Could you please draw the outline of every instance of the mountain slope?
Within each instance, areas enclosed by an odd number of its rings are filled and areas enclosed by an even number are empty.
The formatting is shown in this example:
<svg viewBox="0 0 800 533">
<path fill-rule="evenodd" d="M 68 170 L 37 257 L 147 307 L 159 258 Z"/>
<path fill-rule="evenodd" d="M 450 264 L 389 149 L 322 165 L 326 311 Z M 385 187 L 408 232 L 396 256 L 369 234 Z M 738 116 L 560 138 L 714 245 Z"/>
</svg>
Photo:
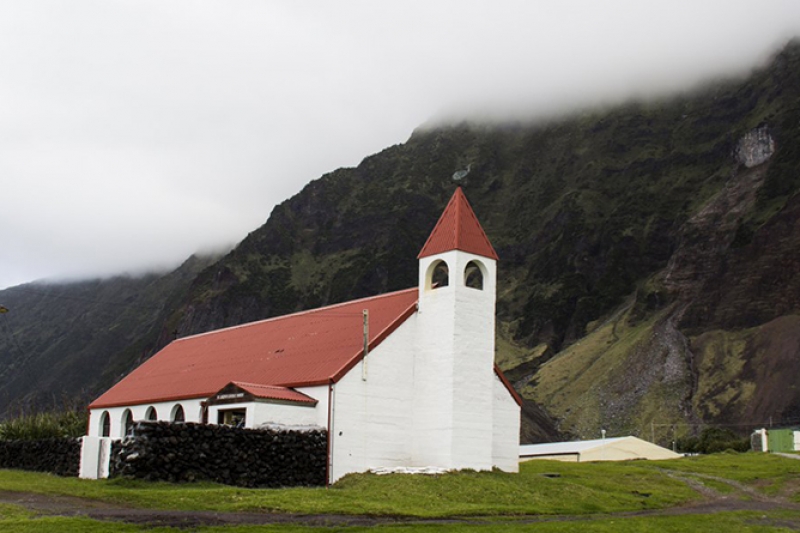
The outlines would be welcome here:
<svg viewBox="0 0 800 533">
<path fill-rule="evenodd" d="M 338 170 L 310 184 L 299 195 L 276 207 L 266 224 L 254 232 L 213 269 L 196 280 L 180 332 L 189 333 L 415 284 L 416 254 L 455 185 L 451 174 L 470 165 L 470 173 L 460 181 L 500 256 L 498 316 L 501 328 L 498 359 L 523 391 L 562 419 L 563 429 L 593 436 L 606 423 L 602 416 L 585 411 L 581 424 L 573 417 L 588 400 L 612 405 L 613 430 L 643 432 L 652 421 L 693 423 L 737 420 L 745 413 L 739 407 L 720 410 L 709 406 L 725 397 L 706 392 L 703 384 L 714 380 L 695 353 L 702 332 L 756 327 L 798 311 L 794 259 L 782 264 L 777 258 L 797 258 L 796 202 L 800 111 L 800 53 L 793 43 L 769 67 L 740 82 L 731 82 L 668 101 L 632 103 L 609 111 L 596 110 L 542 124 L 461 125 L 417 130 L 409 141 L 365 159 L 357 168 Z M 633 338 L 615 334 L 592 352 L 603 372 L 620 364 L 631 378 L 612 387 L 613 378 L 599 386 L 597 369 L 586 376 L 594 384 L 583 391 L 572 364 L 559 384 L 565 404 L 552 404 L 544 392 L 553 377 L 539 367 L 556 353 L 563 361 L 586 333 L 607 320 L 632 329 Z M 789 416 L 792 400 L 769 415 Z M 643 386 L 631 368 L 649 375 Z M 788 350 L 788 359 L 800 357 L 799 352 Z M 756 408 L 752 416 L 769 416 Z M 664 400 L 674 407 L 663 411 Z"/>
<path fill-rule="evenodd" d="M 668 442 L 674 425 L 678 435 L 697 429 L 704 423 L 733 424 L 743 430 L 772 421 L 790 423 L 800 422 L 800 397 L 793 386 L 800 376 L 800 282 L 796 274 L 800 268 L 800 197 L 796 194 L 800 177 L 800 102 L 797 95 L 798 55 L 795 47 L 778 58 L 767 78 L 776 84 L 753 112 L 765 121 L 740 138 L 729 155 L 737 164 L 721 190 L 698 207 L 678 231 L 674 251 L 664 269 L 639 284 L 633 308 L 614 320 L 614 336 L 609 338 L 607 324 L 545 365 L 523 390 L 563 420 L 562 428 L 580 435 L 597 435 L 601 426 L 616 431 L 633 431 Z M 583 371 L 590 360 L 594 370 L 590 384 L 581 386 Z M 564 391 L 557 391 L 556 383 L 570 382 Z"/>
<path fill-rule="evenodd" d="M 152 274 L 140 277 L 120 277 L 75 283 L 51 284 L 37 283 L 27 284 L 0 291 L 0 300 L 10 311 L 0 317 L 0 379 L 4 383 L 0 393 L 0 419 L 22 409 L 61 408 L 64 401 L 70 404 L 88 402 L 151 354 L 154 345 L 166 342 L 171 338 L 159 339 L 159 335 L 168 330 L 169 319 L 181 301 L 191 280 L 214 259 L 192 257 L 172 273 L 165 275 Z"/>
<path fill-rule="evenodd" d="M 416 256 L 455 187 L 461 184 L 500 257 L 498 276 L 498 362 L 523 393 L 559 419 L 561 429 L 584 436 L 598 435 L 600 428 L 649 436 L 655 425 L 724 423 L 792 417 L 800 404 L 794 393 L 776 393 L 771 387 L 787 386 L 796 373 L 782 370 L 780 379 L 767 369 L 800 368 L 795 322 L 800 310 L 800 288 L 797 273 L 800 227 L 800 45 L 792 43 L 767 66 L 744 80 L 727 82 L 659 102 L 634 102 L 612 109 L 595 109 L 541 123 L 465 124 L 417 129 L 408 141 L 366 158 L 358 167 L 337 170 L 310 183 L 298 195 L 275 207 L 268 220 L 222 259 L 197 274 L 171 314 L 141 318 L 156 332 L 139 337 L 148 354 L 168 340 L 174 330 L 184 335 L 411 286 L 417 282 Z M 116 357 L 120 348 L 108 344 L 103 353 L 118 368 L 133 365 L 135 356 Z M 532 404 L 531 415 L 547 427 L 547 417 Z M 544 439 L 555 427 L 538 434 L 529 426 L 529 438 Z M 470 172 L 456 183 L 451 176 L 466 167 Z"/>
</svg>

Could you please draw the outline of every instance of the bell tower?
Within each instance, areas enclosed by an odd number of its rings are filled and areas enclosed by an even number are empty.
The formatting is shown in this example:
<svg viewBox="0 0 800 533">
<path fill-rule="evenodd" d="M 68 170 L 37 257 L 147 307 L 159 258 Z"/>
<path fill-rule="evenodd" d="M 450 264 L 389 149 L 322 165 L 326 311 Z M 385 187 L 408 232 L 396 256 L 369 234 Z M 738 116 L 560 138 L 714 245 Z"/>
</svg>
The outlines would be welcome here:
<svg viewBox="0 0 800 533">
<path fill-rule="evenodd" d="M 416 384 L 414 406 L 416 424 L 415 453 L 419 466 L 440 465 L 455 469 L 468 468 L 483 470 L 492 468 L 493 400 L 495 337 L 496 269 L 498 257 L 476 217 L 462 190 L 458 187 L 419 254 L 418 344 L 414 374 Z"/>
</svg>

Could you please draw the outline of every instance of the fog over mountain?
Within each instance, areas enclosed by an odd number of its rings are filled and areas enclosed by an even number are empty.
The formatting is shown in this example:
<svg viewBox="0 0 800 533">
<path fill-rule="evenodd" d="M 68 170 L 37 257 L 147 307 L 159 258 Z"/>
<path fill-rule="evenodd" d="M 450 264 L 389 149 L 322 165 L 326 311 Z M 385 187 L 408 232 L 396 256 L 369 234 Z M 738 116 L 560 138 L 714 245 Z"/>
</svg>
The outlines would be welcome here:
<svg viewBox="0 0 800 533">
<path fill-rule="evenodd" d="M 466 119 L 536 119 L 592 105 L 617 103 L 629 98 L 650 98 L 688 89 L 720 77 L 747 73 L 800 31 L 800 3 L 793 0 L 674 1 L 655 5 L 627 0 L 547 2 L 329 2 L 81 1 L 67 3 L 42 1 L 6 3 L 0 7 L 0 192 L 0 288 L 40 278 L 77 278 L 173 267 L 197 250 L 225 249 L 265 222 L 274 205 L 299 191 L 305 183 L 339 167 L 357 165 L 364 156 L 406 140 L 417 126 Z"/>
</svg>

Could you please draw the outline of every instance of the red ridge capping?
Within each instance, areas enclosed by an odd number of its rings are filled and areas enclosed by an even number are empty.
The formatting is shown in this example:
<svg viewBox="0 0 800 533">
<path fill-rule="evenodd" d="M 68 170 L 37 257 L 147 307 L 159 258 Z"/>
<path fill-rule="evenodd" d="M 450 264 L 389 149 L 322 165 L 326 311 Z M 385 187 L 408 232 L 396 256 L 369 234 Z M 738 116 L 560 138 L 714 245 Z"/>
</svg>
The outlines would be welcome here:
<svg viewBox="0 0 800 533">
<path fill-rule="evenodd" d="M 459 186 L 454 193 L 419 254 L 417 259 L 453 250 L 458 250 L 498 260 L 497 254 L 490 242 L 462 190 Z"/>
</svg>

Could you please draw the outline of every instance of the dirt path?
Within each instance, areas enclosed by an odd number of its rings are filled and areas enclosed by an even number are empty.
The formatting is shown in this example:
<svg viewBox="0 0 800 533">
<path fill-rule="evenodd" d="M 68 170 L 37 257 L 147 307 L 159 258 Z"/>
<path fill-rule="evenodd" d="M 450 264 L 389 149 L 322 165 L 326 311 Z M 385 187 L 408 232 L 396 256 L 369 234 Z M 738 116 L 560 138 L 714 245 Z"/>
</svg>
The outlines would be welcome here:
<svg viewBox="0 0 800 533">
<path fill-rule="evenodd" d="M 319 515 L 307 515 L 284 513 L 264 513 L 163 510 L 129 507 L 88 499 L 23 492 L 0 491 L 0 504 L 11 504 L 23 507 L 39 515 L 60 516 L 81 516 L 99 520 L 115 521 L 156 526 L 188 527 L 230 525 L 247 525 L 290 524 L 312 526 L 370 526 L 386 524 L 424 522 L 443 523 L 452 523 L 460 521 L 446 519 L 426 521 L 406 517 L 342 515 L 323 514 Z"/>
<path fill-rule="evenodd" d="M 205 526 L 287 524 L 324 527 L 343 526 L 371 526 L 397 524 L 509 524 L 509 517 L 503 517 L 502 522 L 493 516 L 459 517 L 444 519 L 420 519 L 412 517 L 336 515 L 327 514 L 305 515 L 282 513 L 236 513 L 205 511 L 180 511 L 147 509 L 127 507 L 109 503 L 73 497 L 45 495 L 25 492 L 10 492 L 0 491 L 0 503 L 19 505 L 39 515 L 82 516 L 98 520 L 123 522 L 142 525 L 187 528 Z M 746 485 L 722 478 L 701 474 L 662 470 L 666 475 L 684 482 L 703 496 L 703 500 L 683 506 L 657 510 L 637 511 L 597 515 L 528 516 L 516 518 L 512 523 L 537 523 L 557 521 L 586 521 L 613 518 L 684 515 L 739 511 L 765 512 L 784 510 L 800 511 L 800 506 L 780 496 L 768 496 Z M 721 493 L 704 484 L 703 479 L 729 485 L 731 492 Z M 800 531 L 800 518 L 781 518 L 781 526 Z"/>
</svg>

